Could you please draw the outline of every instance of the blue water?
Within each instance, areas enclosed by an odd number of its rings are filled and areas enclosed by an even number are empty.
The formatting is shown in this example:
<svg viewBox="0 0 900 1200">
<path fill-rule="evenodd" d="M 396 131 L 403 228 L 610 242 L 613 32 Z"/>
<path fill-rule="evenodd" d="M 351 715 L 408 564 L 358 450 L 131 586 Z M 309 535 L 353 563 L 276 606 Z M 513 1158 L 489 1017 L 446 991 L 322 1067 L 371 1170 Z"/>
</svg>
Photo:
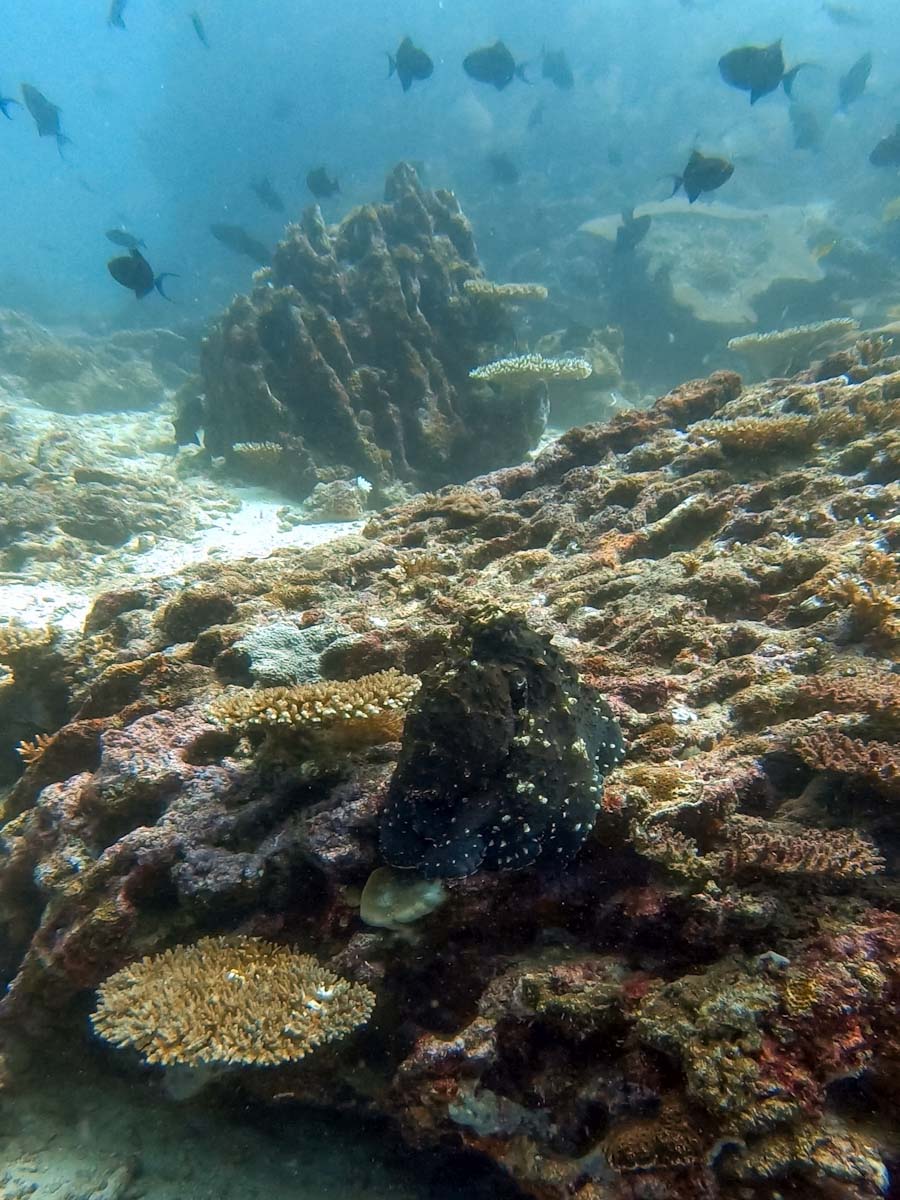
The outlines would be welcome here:
<svg viewBox="0 0 900 1200">
<path fill-rule="evenodd" d="M 41 319 L 118 325 L 161 321 L 157 296 L 138 309 L 107 276 L 105 228 L 122 224 L 144 236 L 153 269 L 179 272 L 177 320 L 207 316 L 247 285 L 251 266 L 212 240 L 210 222 L 238 223 L 273 245 L 284 219 L 260 206 L 248 184 L 266 174 L 286 201 L 289 217 L 312 200 L 303 181 L 309 168 L 325 164 L 339 177 L 342 195 L 324 204 L 327 219 L 336 218 L 354 204 L 380 198 L 385 171 L 401 157 L 423 162 L 429 185 L 452 187 L 475 217 L 480 247 L 489 264 L 495 241 L 502 269 L 508 232 L 527 225 L 532 242 L 572 230 L 531 220 L 541 207 L 580 198 L 588 216 L 668 194 L 666 176 L 681 170 L 693 144 L 735 158 L 737 168 L 726 197 L 734 205 L 831 200 L 845 225 L 863 235 L 899 186 L 896 169 L 875 170 L 865 156 L 897 119 L 900 30 L 891 0 L 847 0 L 858 25 L 836 24 L 818 0 L 738 2 L 734 0 L 579 0 L 388 0 L 199 2 L 211 49 L 200 44 L 189 19 L 193 0 L 128 0 L 125 31 L 107 26 L 108 0 L 34 0 L 4 5 L 0 93 L 20 97 L 19 82 L 30 81 L 62 109 L 62 130 L 72 140 L 61 159 L 51 138 L 39 139 L 27 111 L 16 107 L 0 129 L 6 184 L 0 264 L 0 303 L 31 311 Z M 745 42 L 768 42 L 782 36 L 787 63 L 813 62 L 797 82 L 796 95 L 826 123 L 824 148 L 816 154 L 794 150 L 786 99 L 780 90 L 751 109 L 746 94 L 724 86 L 715 66 L 721 53 Z M 502 92 L 468 79 L 460 67 L 466 52 L 500 37 L 529 69 L 532 87 L 515 81 Z M 407 33 L 435 59 L 434 77 L 405 93 L 387 74 L 387 55 Z M 837 79 L 866 49 L 875 51 L 867 93 L 845 114 L 835 114 Z M 565 93 L 539 77 L 543 46 L 567 50 L 576 86 Z M 495 150 L 511 154 L 522 172 L 518 185 L 500 189 L 485 170 L 484 157 Z M 528 115 L 543 100 L 543 123 L 528 131 Z"/>
</svg>

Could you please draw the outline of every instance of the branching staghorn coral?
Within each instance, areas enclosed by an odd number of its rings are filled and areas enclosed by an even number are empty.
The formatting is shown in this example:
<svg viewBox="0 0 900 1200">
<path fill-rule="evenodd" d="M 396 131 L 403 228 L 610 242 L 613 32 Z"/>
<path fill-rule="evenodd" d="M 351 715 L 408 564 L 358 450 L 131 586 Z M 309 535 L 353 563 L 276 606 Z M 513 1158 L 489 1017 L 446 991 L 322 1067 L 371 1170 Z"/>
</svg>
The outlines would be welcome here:
<svg viewBox="0 0 900 1200">
<path fill-rule="evenodd" d="M 743 357 L 746 362 L 755 368 L 761 379 L 790 374 L 805 367 L 817 353 L 843 343 L 860 329 L 858 322 L 849 317 L 829 320 L 763 333 L 748 334 L 730 339 L 727 344 L 730 351 Z"/>
<path fill-rule="evenodd" d="M 39 760 L 53 741 L 55 735 L 49 734 L 37 733 L 32 741 L 22 739 L 16 748 L 20 757 L 26 765 L 31 765 Z"/>
<path fill-rule="evenodd" d="M 113 974 L 98 989 L 98 1005 L 91 1018 L 96 1033 L 116 1046 L 137 1048 L 147 1062 L 168 1065 L 240 1064 L 263 1066 L 299 1060 L 322 1044 L 341 1039 L 368 1020 L 374 1006 L 375 996 L 366 986 L 341 979 L 309 955 L 299 954 L 292 948 L 249 937 L 210 937 L 145 958 Z"/>
<path fill-rule="evenodd" d="M 318 738 L 320 734 L 330 743 L 352 746 L 380 744 L 399 739 L 406 707 L 420 686 L 418 678 L 391 669 L 350 680 L 318 682 L 287 687 L 269 687 L 228 694 L 212 706 L 210 715 L 221 724 L 243 732 L 259 731 L 281 738 Z"/>
<path fill-rule="evenodd" d="M 548 358 L 534 352 L 500 359 L 475 367 L 469 371 L 470 378 L 490 382 L 517 384 L 550 380 L 559 381 L 584 380 L 592 374 L 593 367 L 586 359 L 578 357 Z"/>
<path fill-rule="evenodd" d="M 482 279 L 468 279 L 463 284 L 464 291 L 478 299 L 519 301 L 524 300 L 546 300 L 548 296 L 548 290 L 544 285 L 533 283 L 506 283 L 502 284 Z"/>
</svg>

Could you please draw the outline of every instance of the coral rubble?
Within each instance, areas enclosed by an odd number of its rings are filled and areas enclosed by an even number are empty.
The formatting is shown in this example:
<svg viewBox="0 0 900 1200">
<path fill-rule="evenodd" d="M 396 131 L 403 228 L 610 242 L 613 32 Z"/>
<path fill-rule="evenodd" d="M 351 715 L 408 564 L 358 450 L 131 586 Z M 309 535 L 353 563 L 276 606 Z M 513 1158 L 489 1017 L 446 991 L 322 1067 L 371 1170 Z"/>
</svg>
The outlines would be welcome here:
<svg viewBox="0 0 900 1200">
<path fill-rule="evenodd" d="M 381 501 L 398 485 L 434 487 L 522 459 L 540 435 L 543 419 L 539 396 L 497 395 L 468 376 L 471 368 L 490 357 L 511 326 L 502 304 L 486 305 L 472 232 L 452 193 L 425 191 L 411 166 L 402 163 L 388 177 L 383 204 L 356 208 L 335 228 L 326 226 L 318 209 L 309 209 L 276 249 L 271 266 L 257 274 L 253 293 L 235 300 L 205 341 L 202 364 L 205 392 L 204 440 L 213 453 L 235 460 L 248 458 L 247 445 L 263 447 L 270 458 L 279 451 L 278 478 L 304 497 L 318 484 L 361 476 L 372 483 L 374 498 Z"/>
<path fill-rule="evenodd" d="M 100 598 L 80 642 L 5 651 L 16 681 L 34 653 L 60 653 L 64 695 L 51 723 L 3 731 L 21 774 L 6 796 L 0 840 L 0 1032 L 4 1039 L 84 1036 L 84 1004 L 114 971 L 209 935 L 260 938 L 378 996 L 378 1005 L 339 1071 L 324 1070 L 322 1056 L 229 1075 L 229 1086 L 267 1102 L 280 1096 L 389 1117 L 411 1145 L 478 1151 L 539 1200 L 808 1200 L 870 1200 L 896 1185 L 900 1056 L 900 811 L 897 803 L 900 679 L 896 671 L 900 452 L 895 426 L 900 374 L 889 357 L 867 364 L 852 349 L 798 377 L 745 388 L 730 371 L 682 385 L 646 409 L 569 431 L 531 460 L 393 506 L 344 541 L 243 562 L 197 564 L 181 592 L 153 586 Z M 347 745 L 344 713 L 390 708 L 393 723 Z M 282 710 L 301 735 L 257 754 Z M 318 703 L 333 711 L 316 729 L 313 772 L 304 721 Z M 619 726 L 628 749 L 604 758 Z"/>
</svg>

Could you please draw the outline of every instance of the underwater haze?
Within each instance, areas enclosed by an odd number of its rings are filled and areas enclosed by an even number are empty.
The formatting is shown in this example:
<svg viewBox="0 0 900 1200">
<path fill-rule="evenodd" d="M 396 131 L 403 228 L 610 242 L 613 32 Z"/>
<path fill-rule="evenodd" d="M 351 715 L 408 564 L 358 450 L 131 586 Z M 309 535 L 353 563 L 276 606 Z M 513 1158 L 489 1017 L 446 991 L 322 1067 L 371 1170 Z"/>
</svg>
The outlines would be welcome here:
<svg viewBox="0 0 900 1200">
<path fill-rule="evenodd" d="M 0 255 L 0 1200 L 900 1200 L 900 22 L 894 0 L 0 0 L 0 149 L 7 178 Z"/>
</svg>

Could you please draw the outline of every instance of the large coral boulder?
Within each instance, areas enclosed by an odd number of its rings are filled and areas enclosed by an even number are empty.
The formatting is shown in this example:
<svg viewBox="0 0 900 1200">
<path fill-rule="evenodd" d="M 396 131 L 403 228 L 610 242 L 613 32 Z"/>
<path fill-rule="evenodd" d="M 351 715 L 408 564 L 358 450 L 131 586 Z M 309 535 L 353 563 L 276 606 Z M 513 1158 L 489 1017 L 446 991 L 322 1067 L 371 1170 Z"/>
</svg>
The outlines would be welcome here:
<svg viewBox="0 0 900 1200">
<path fill-rule="evenodd" d="M 471 228 L 451 192 L 424 190 L 411 166 L 400 164 L 388 178 L 384 203 L 356 208 L 336 227 L 327 227 L 318 208 L 309 209 L 276 249 L 271 267 L 257 274 L 253 293 L 236 299 L 210 332 L 203 349 L 206 444 L 214 454 L 233 456 L 233 447 L 270 443 L 278 460 L 276 475 L 305 496 L 320 482 L 361 475 L 373 483 L 376 501 L 389 485 L 405 482 L 417 487 L 438 486 L 521 460 L 542 430 L 543 392 L 497 394 L 488 386 L 469 378 L 468 370 L 494 355 L 507 327 L 500 307 L 486 311 L 462 286 L 480 273 Z"/>
</svg>

